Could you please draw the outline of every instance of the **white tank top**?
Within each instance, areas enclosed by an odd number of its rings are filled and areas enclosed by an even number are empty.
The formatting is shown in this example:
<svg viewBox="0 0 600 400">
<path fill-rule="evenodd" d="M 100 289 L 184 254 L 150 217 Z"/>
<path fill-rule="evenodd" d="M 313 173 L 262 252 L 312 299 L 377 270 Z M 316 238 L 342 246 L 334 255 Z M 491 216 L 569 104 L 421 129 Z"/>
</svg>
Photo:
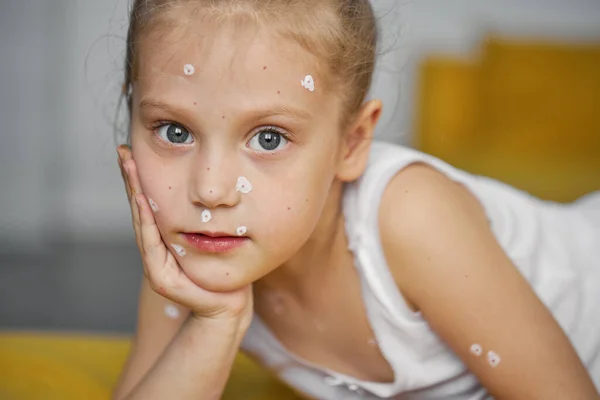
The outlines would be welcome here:
<svg viewBox="0 0 600 400">
<path fill-rule="evenodd" d="M 300 392 L 317 399 L 375 399 L 384 398 L 408 400 L 434 399 L 455 400 L 491 398 L 461 361 L 437 336 L 421 316 L 412 312 L 403 299 L 388 268 L 379 237 L 377 214 L 383 193 L 390 180 L 402 169 L 416 162 L 426 163 L 469 189 L 484 207 L 497 240 L 568 335 L 599 389 L 600 385 L 600 191 L 568 205 L 543 201 L 497 181 L 463 172 L 429 155 L 405 147 L 375 142 L 372 147 L 369 164 L 363 176 L 357 181 L 346 186 L 342 203 L 350 249 L 354 253 L 368 319 L 382 353 L 394 371 L 395 378 L 393 383 L 368 382 L 318 367 L 292 354 L 281 344 L 256 314 L 242 344 L 242 349 L 259 359 L 285 382 Z"/>
</svg>

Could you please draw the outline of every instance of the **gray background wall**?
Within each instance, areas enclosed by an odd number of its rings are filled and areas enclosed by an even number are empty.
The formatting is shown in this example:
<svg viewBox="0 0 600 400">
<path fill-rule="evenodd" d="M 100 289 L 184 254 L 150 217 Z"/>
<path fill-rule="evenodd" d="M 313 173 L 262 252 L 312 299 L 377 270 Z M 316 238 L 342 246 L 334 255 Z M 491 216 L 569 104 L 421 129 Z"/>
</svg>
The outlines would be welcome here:
<svg viewBox="0 0 600 400">
<path fill-rule="evenodd" d="M 0 326 L 128 330 L 132 330 L 139 266 L 133 243 L 128 210 L 116 164 L 113 123 L 119 94 L 128 2 L 123 0 L 0 0 L 0 305 Z M 464 54 L 475 47 L 484 32 L 543 37 L 568 41 L 600 41 L 600 0 L 374 0 L 383 32 L 382 54 L 371 95 L 384 99 L 386 107 L 378 133 L 381 138 L 400 143 L 410 143 L 412 100 L 416 65 L 422 55 L 432 50 Z"/>
</svg>

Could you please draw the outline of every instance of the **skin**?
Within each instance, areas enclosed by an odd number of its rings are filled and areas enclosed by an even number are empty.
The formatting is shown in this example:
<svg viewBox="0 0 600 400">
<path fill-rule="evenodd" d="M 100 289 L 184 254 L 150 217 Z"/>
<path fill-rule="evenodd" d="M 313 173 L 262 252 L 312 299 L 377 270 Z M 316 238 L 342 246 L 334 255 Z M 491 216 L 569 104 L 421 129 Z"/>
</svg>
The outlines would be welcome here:
<svg viewBox="0 0 600 400">
<path fill-rule="evenodd" d="M 156 47 L 141 46 L 140 56 L 143 60 L 133 92 L 132 146 L 133 156 L 144 192 L 157 203 L 161 210 L 155 218 L 165 243 L 183 245 L 188 255 L 177 259 L 184 273 L 197 285 L 212 291 L 225 292 L 250 284 L 284 264 L 299 253 L 312 254 L 324 244 L 321 237 L 314 238 L 313 232 L 328 229 L 340 190 L 340 175 L 348 174 L 344 169 L 352 159 L 345 159 L 345 149 L 335 116 L 339 114 L 339 103 L 333 93 L 318 90 L 309 93 L 299 83 L 315 63 L 311 55 L 292 43 L 276 43 L 276 52 L 269 49 L 275 40 L 262 30 L 242 50 L 236 44 L 239 33 L 231 26 L 224 26 L 195 54 L 176 50 L 194 47 L 193 38 L 204 35 L 206 27 L 195 26 L 188 31 L 172 50 L 156 51 Z M 241 251 L 216 255 L 198 252 L 181 238 L 181 232 L 223 231 L 233 236 L 239 225 L 248 226 L 250 243 Z M 161 139 L 155 125 L 161 121 L 173 121 L 185 128 L 193 139 L 192 143 L 175 145 L 165 140 L 165 127 Z M 288 136 L 288 143 L 271 152 L 258 148 L 256 135 L 269 126 Z M 235 184 L 240 175 L 249 179 L 255 189 L 247 196 L 236 191 Z M 196 66 L 196 74 L 184 77 L 182 68 L 187 62 Z M 211 209 L 213 220 L 206 224 L 200 223 L 202 211 Z M 234 69 L 224 69 L 223 65 L 239 65 Z M 302 263 L 303 254 L 299 254 L 295 263 Z M 294 52 L 303 52 L 302 57 L 294 57 Z"/>
<path fill-rule="evenodd" d="M 130 392 L 144 398 L 161 384 L 179 398 L 194 397 L 200 387 L 215 387 L 217 399 L 231 367 L 231 346 L 237 347 L 255 311 L 288 350 L 311 362 L 362 379 L 385 382 L 394 380 L 393 372 L 379 351 L 368 344 L 372 334 L 361 300 L 360 285 L 348 247 L 340 208 L 343 184 L 359 178 L 365 169 L 373 132 L 382 108 L 379 101 L 366 102 L 345 131 L 339 130 L 340 99 L 320 86 L 316 59 L 296 44 L 271 35 L 262 27 L 237 29 L 226 21 L 216 29 L 208 24 L 182 26 L 170 34 L 152 35 L 140 43 L 140 66 L 133 90 L 132 150 L 119 149 L 127 187 L 132 199 L 133 222 L 146 273 L 141 292 L 139 322 L 133 350 L 114 397 L 121 398 Z M 408 305 L 418 311 L 497 399 L 598 398 L 595 388 L 565 335 L 491 235 L 482 207 L 465 189 L 424 165 L 414 165 L 394 176 L 380 204 L 380 235 L 389 266 Z M 224 231 L 234 236 L 237 226 L 249 226 L 247 245 L 229 254 L 205 254 L 188 245 L 181 237 L 181 232 Z M 194 358 L 185 370 L 178 370 L 177 355 L 186 354 L 192 336 L 197 340 L 195 348 L 206 346 L 206 353 L 229 360 L 208 370 Z M 286 145 L 272 152 L 257 149 L 252 138 L 265 127 L 275 127 L 289 137 Z M 169 144 L 161 135 L 164 120 L 189 130 L 192 141 L 184 145 Z M 499 354 L 503 361 L 495 369 L 469 351 L 474 342 Z M 165 297 L 188 310 L 179 320 L 164 321 Z M 221 347 L 199 321 L 214 323 L 230 337 Z M 234 189 L 238 176 L 248 177 L 255 189 L 245 196 Z M 299 84 L 308 72 L 315 76 L 316 92 L 309 92 Z M 201 224 L 201 212 L 209 208 L 214 218 L 207 224 Z M 171 249 L 172 243 L 183 246 L 188 254 L 181 258 Z M 183 75 L 183 65 L 190 63 L 197 69 L 192 76 Z M 146 199 L 152 198 L 161 209 L 153 216 Z M 185 385 L 175 378 L 184 372 L 193 378 Z M 284 304 L 285 318 L 273 311 L 274 304 Z M 179 8 L 171 17 L 185 19 L 185 9 Z M 321 321 L 328 329 L 319 333 L 314 321 Z"/>
</svg>

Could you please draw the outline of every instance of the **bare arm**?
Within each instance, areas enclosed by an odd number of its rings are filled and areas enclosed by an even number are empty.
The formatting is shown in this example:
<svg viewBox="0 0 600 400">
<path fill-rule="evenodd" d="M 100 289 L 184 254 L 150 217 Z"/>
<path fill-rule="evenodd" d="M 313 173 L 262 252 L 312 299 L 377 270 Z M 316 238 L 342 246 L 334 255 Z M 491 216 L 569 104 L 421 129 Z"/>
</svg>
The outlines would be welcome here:
<svg viewBox="0 0 600 400">
<path fill-rule="evenodd" d="M 135 165 L 127 148 L 120 148 L 121 163 L 128 196 L 131 202 L 132 218 L 138 247 L 142 256 L 145 274 L 140 294 L 138 326 L 131 353 L 113 396 L 116 399 L 162 399 L 167 398 L 188 399 L 216 399 L 220 398 L 242 339 L 249 325 L 252 313 L 251 286 L 229 293 L 213 293 L 196 286 L 182 271 L 175 256 L 169 251 L 163 242 L 147 200 L 142 193 Z M 177 307 L 181 315 L 175 318 L 165 316 L 166 305 Z"/>
<path fill-rule="evenodd" d="M 586 370 L 564 332 L 498 244 L 490 229 L 482 208 L 470 193 L 438 172 L 422 165 L 414 165 L 399 174 L 387 190 L 382 205 L 380 222 L 383 244 L 388 260 L 402 292 L 410 304 L 421 311 L 430 325 L 497 399 L 556 399 L 591 400 L 600 398 Z M 480 356 L 473 354 L 470 347 L 475 344 L 480 345 L 483 351 Z"/>
<path fill-rule="evenodd" d="M 152 290 L 145 275 L 142 281 L 138 307 L 138 320 L 136 333 L 133 339 L 130 353 L 113 395 L 114 399 L 121 399 L 137 385 L 154 365 L 167 347 L 173 340 L 190 314 L 189 310 L 179 306 L 175 306 L 180 312 L 179 318 L 168 318 L 165 314 L 165 308 L 170 302 Z"/>
<path fill-rule="evenodd" d="M 237 321 L 190 317 L 186 321 L 162 355 L 131 393 L 127 395 L 126 399 L 164 399 L 168 398 L 206 400 L 220 399 L 229 375 L 240 344 L 246 329 Z"/>
</svg>

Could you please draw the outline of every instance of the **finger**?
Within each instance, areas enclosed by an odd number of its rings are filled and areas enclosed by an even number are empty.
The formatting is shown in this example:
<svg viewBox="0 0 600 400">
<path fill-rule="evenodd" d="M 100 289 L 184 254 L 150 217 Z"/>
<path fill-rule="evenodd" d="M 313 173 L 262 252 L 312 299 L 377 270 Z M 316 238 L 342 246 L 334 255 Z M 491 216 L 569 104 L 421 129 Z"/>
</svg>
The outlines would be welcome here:
<svg viewBox="0 0 600 400">
<path fill-rule="evenodd" d="M 131 188 L 128 176 L 124 169 L 124 163 L 130 159 L 132 159 L 131 151 L 128 145 L 120 145 L 117 149 L 120 170 L 124 182 L 127 195 L 129 201 L 132 201 L 131 194 Z"/>
<path fill-rule="evenodd" d="M 139 216 L 140 226 L 139 230 L 141 242 L 142 255 L 144 259 L 144 265 L 148 270 L 149 278 L 157 276 L 166 260 L 168 250 L 164 244 L 149 204 L 146 198 L 143 194 L 138 194 L 134 196 L 134 202 L 136 203 Z"/>
<path fill-rule="evenodd" d="M 131 191 L 131 195 L 134 196 L 139 193 L 143 193 L 136 165 L 134 160 L 131 158 L 123 161 L 123 166 L 125 170 L 127 176 L 127 180 Z"/>
<path fill-rule="evenodd" d="M 130 186 L 130 199 L 129 197 L 131 211 L 132 223 L 134 230 L 137 245 L 141 253 L 143 250 L 143 242 L 141 237 L 140 220 L 140 214 L 139 207 L 135 199 L 135 194 L 134 190 Z M 123 167 L 125 174 L 128 178 L 128 186 L 131 179 L 132 174 L 136 174 L 135 168 L 135 164 L 131 158 L 124 163 Z"/>
<path fill-rule="evenodd" d="M 118 162 L 119 166 L 126 193 L 129 202 L 130 200 L 131 202 L 131 192 L 129 182 L 120 158 L 119 157 Z"/>
</svg>

